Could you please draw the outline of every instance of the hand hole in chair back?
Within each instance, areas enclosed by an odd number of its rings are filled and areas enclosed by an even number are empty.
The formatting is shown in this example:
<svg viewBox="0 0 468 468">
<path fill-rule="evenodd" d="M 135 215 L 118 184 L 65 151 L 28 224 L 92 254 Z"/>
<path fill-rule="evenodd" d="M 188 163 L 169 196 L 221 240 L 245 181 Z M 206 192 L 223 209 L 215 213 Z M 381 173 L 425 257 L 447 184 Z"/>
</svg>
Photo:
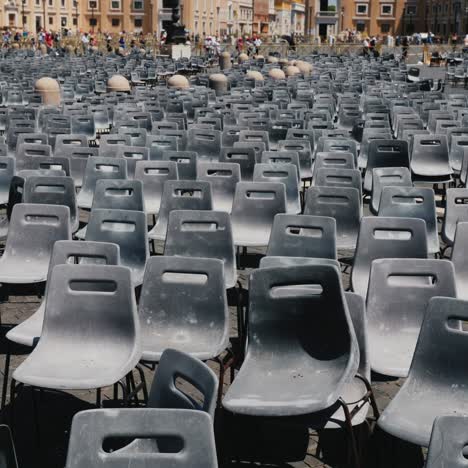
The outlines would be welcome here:
<svg viewBox="0 0 468 468">
<path fill-rule="evenodd" d="M 392 201 L 395 203 L 400 204 L 420 204 L 424 203 L 424 197 L 420 196 L 406 196 L 396 195 L 392 197 Z"/>
<path fill-rule="evenodd" d="M 136 232 L 136 226 L 134 222 L 126 221 L 120 221 L 104 220 L 101 224 L 101 231 L 126 232 Z"/>
<path fill-rule="evenodd" d="M 263 177 L 274 178 L 287 178 L 288 176 L 288 172 L 284 171 L 276 171 L 266 170 L 268 171 L 263 171 L 262 174 Z"/>
<path fill-rule="evenodd" d="M 214 222 L 188 221 L 184 221 L 181 226 L 181 231 L 186 232 L 213 232 L 217 231 L 219 226 L 218 223 Z"/>
<path fill-rule="evenodd" d="M 195 139 L 197 139 L 203 141 L 208 141 L 213 142 L 215 141 L 215 137 L 214 135 L 206 134 L 201 134 L 199 133 L 195 135 Z"/>
<path fill-rule="evenodd" d="M 53 225 L 55 226 L 59 224 L 59 218 L 56 216 L 52 215 L 48 215 L 38 214 L 36 215 L 26 214 L 24 218 L 27 223 L 30 224 L 49 225 Z"/>
<path fill-rule="evenodd" d="M 326 177 L 326 181 L 330 183 L 334 183 L 347 185 L 352 184 L 353 178 L 349 176 L 341 175 L 327 175 Z"/>
<path fill-rule="evenodd" d="M 412 238 L 412 232 L 408 230 L 390 229 L 374 229 L 373 234 L 374 238 L 378 240 L 396 240 L 407 241 Z"/>
<path fill-rule="evenodd" d="M 175 189 L 174 192 L 174 196 L 177 197 L 185 197 L 198 198 L 202 198 L 202 191 L 199 189 Z"/>
<path fill-rule="evenodd" d="M 140 443 L 137 454 L 142 457 L 145 454 L 152 455 L 156 458 L 160 456 L 160 454 L 176 454 L 182 452 L 185 446 L 184 441 L 180 436 L 171 435 L 163 436 L 155 436 L 139 435 L 136 433 L 131 435 L 131 437 L 115 436 L 106 437 L 103 441 L 102 445 L 102 449 L 105 453 L 110 454 L 109 458 L 112 459 L 114 452 L 116 460 L 121 460 L 126 456 L 118 452 L 119 450 L 130 444 L 133 440 L 137 439 L 144 443 Z M 132 464 L 132 457 L 128 454 L 128 463 L 130 467 Z"/>
<path fill-rule="evenodd" d="M 182 157 L 172 156 L 174 157 L 170 157 L 170 161 L 176 162 L 177 163 L 188 164 L 191 162 L 191 158 L 186 157 Z"/>
<path fill-rule="evenodd" d="M 39 193 L 65 193 L 66 189 L 66 187 L 62 184 L 39 184 L 34 186 L 34 192 Z"/>
<path fill-rule="evenodd" d="M 95 156 L 94 153 L 90 152 L 82 151 L 84 152 L 73 152 L 71 155 L 72 158 L 81 158 L 86 159 L 90 157 Z"/>
<path fill-rule="evenodd" d="M 326 165 L 336 166 L 337 165 L 343 165 L 347 164 L 347 160 L 342 158 L 327 158 L 323 160 L 323 164 Z"/>
<path fill-rule="evenodd" d="M 66 263 L 71 264 L 90 264 L 107 265 L 108 263 L 107 258 L 102 255 L 80 254 L 79 255 L 75 254 L 76 255 L 69 255 L 66 260 Z"/>
<path fill-rule="evenodd" d="M 224 177 L 231 177 L 233 174 L 232 170 L 228 169 L 208 169 L 206 173 L 207 176 Z"/>
<path fill-rule="evenodd" d="M 110 280 L 95 280 L 91 279 L 87 280 L 75 280 L 71 279 L 68 284 L 70 291 L 82 293 L 90 292 L 95 293 L 115 293 L 117 290 L 117 282 Z"/>
<path fill-rule="evenodd" d="M 323 230 L 322 228 L 298 226 L 287 226 L 286 231 L 287 234 L 295 236 L 297 236 L 319 238 L 323 237 Z"/>
<path fill-rule="evenodd" d="M 272 157 L 268 160 L 272 163 L 280 163 L 285 164 L 293 162 L 291 158 L 277 157 Z"/>
<path fill-rule="evenodd" d="M 41 144 L 43 143 L 42 139 L 38 138 L 31 138 L 25 137 L 24 139 L 24 143 L 29 144 Z"/>
<path fill-rule="evenodd" d="M 168 283 L 192 284 L 193 285 L 205 285 L 208 281 L 208 275 L 205 273 L 191 273 L 179 271 L 167 271 L 162 274 L 162 281 Z"/>
<path fill-rule="evenodd" d="M 291 145 L 293 144 L 289 145 L 285 145 L 284 147 L 284 150 L 291 151 L 300 151 L 304 149 L 304 146 L 299 144 L 295 145 Z"/>
<path fill-rule="evenodd" d="M 66 145 L 81 145 L 81 140 L 73 139 L 64 139 L 63 142 Z"/>
<path fill-rule="evenodd" d="M 151 144 L 152 147 L 171 147 L 173 142 L 165 140 L 161 140 L 159 141 L 153 141 Z"/>
<path fill-rule="evenodd" d="M 456 205 L 457 204 L 460 205 L 464 205 L 468 204 L 468 197 L 456 197 L 454 201 Z"/>
<path fill-rule="evenodd" d="M 63 164 L 41 162 L 39 165 L 39 169 L 50 170 L 65 170 L 65 168 Z"/>
<path fill-rule="evenodd" d="M 387 277 L 387 282 L 389 286 L 396 287 L 419 287 L 423 286 L 434 287 L 438 282 L 437 276 L 430 274 L 392 274 Z"/>
<path fill-rule="evenodd" d="M 348 152 L 351 148 L 349 145 L 344 145 L 332 145 L 329 147 L 329 151 L 333 152 L 334 151 Z"/>
<path fill-rule="evenodd" d="M 105 189 L 105 195 L 109 196 L 124 197 L 129 197 L 133 196 L 134 192 L 135 191 L 131 188 L 120 188 L 110 187 Z"/>
<path fill-rule="evenodd" d="M 0 170 L 4 170 L 8 169 L 8 164 L 1 162 L 0 163 Z"/>
<path fill-rule="evenodd" d="M 233 153 L 227 153 L 226 156 L 228 159 L 247 160 L 249 159 L 249 153 L 247 152 L 244 153 L 235 151 L 237 152 Z"/>
<path fill-rule="evenodd" d="M 144 169 L 144 173 L 148 175 L 165 175 L 169 174 L 169 169 L 167 168 L 155 168 L 147 167 L 145 168 Z"/>
<path fill-rule="evenodd" d="M 195 384 L 191 381 L 190 381 L 184 376 L 178 373 L 174 377 L 174 384 L 178 391 L 182 393 L 187 399 L 189 399 L 196 409 L 202 410 L 204 406 L 205 400 L 205 396 Z"/>
<path fill-rule="evenodd" d="M 246 198 L 253 199 L 272 200 L 276 198 L 276 193 L 272 191 L 253 190 L 249 190 L 247 191 L 246 192 Z"/>
<path fill-rule="evenodd" d="M 380 180 L 386 184 L 397 183 L 404 179 L 402 177 L 402 176 L 397 174 L 394 174 L 390 175 L 383 175 L 379 177 Z"/>
<path fill-rule="evenodd" d="M 464 318 L 459 317 L 455 316 L 451 316 L 447 318 L 446 327 L 452 330 L 468 334 L 468 321 Z M 466 453 L 468 456 L 468 451 Z M 466 455 L 464 456 L 468 458 L 468 457 Z"/>
<path fill-rule="evenodd" d="M 425 140 L 421 140 L 420 143 L 423 146 L 440 146 L 441 144 L 441 140 L 439 139 L 430 139 Z"/>
<path fill-rule="evenodd" d="M 461 140 L 457 141 L 456 145 L 459 146 L 468 146 L 468 140 Z"/>
<path fill-rule="evenodd" d="M 48 156 L 47 150 L 41 149 L 26 148 L 24 153 L 26 157 L 27 156 Z"/>
<path fill-rule="evenodd" d="M 245 140 L 248 141 L 263 141 L 263 140 L 262 136 L 258 135 L 245 135 Z"/>
<path fill-rule="evenodd" d="M 124 158 L 140 160 L 144 158 L 144 153 L 142 152 L 129 151 L 125 151 L 123 152 L 123 156 Z"/>
<path fill-rule="evenodd" d="M 326 195 L 319 195 L 317 201 L 317 203 L 322 204 L 338 204 L 345 205 L 349 204 L 349 197 L 345 196 L 341 196 L 333 195 L 332 196 Z"/>
<path fill-rule="evenodd" d="M 309 296 L 321 296 L 323 293 L 323 286 L 320 284 L 304 284 L 300 283 L 298 284 L 279 285 L 271 287 L 270 292 L 271 298 L 276 299 L 300 297 Z"/>
<path fill-rule="evenodd" d="M 105 172 L 109 173 L 110 172 L 118 172 L 119 168 L 119 166 L 118 165 L 104 164 L 96 164 L 95 169 L 96 167 L 96 171 Z"/>
<path fill-rule="evenodd" d="M 387 152 L 385 153 L 394 152 L 400 152 L 401 150 L 401 148 L 399 146 L 395 145 L 380 145 L 377 147 L 377 151 L 380 152 Z"/>
</svg>

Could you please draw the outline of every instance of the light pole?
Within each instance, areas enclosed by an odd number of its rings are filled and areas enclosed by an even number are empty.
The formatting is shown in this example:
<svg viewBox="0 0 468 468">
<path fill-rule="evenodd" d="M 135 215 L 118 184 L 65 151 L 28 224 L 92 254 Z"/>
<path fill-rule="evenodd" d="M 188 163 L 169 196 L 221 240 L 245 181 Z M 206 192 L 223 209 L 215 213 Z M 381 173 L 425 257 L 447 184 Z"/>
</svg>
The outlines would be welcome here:
<svg viewBox="0 0 468 468">
<path fill-rule="evenodd" d="M 94 11 L 96 6 L 96 2 L 94 1 L 92 1 L 90 2 L 91 6 L 91 31 L 94 35 L 94 22 L 95 24 Z"/>
<path fill-rule="evenodd" d="M 43 26 L 44 32 L 46 29 L 46 0 L 42 0 L 43 8 Z"/>
</svg>

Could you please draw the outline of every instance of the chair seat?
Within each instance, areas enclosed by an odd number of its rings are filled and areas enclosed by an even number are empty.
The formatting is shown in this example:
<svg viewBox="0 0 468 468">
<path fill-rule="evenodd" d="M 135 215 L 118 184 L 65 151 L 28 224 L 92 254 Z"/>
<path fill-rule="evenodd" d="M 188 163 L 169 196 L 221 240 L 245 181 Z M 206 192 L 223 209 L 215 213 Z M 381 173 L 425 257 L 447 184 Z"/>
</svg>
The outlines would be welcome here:
<svg viewBox="0 0 468 468">
<path fill-rule="evenodd" d="M 77 196 L 77 204 L 79 208 L 87 209 L 91 209 L 93 201 L 93 196 L 95 195 L 91 192 L 86 192 L 80 191 Z"/>
<path fill-rule="evenodd" d="M 0 241 L 2 241 L 6 240 L 8 234 L 9 226 L 9 221 L 7 217 L 5 215 L 0 221 Z"/>
<path fill-rule="evenodd" d="M 49 262 L 49 257 L 27 258 L 17 258 L 13 256 L 5 256 L 5 255 L 0 258 L 0 283 L 15 284 L 26 284 L 37 283 L 46 281 L 48 272 Z"/>
<path fill-rule="evenodd" d="M 262 225 L 259 230 L 253 226 L 245 227 L 237 225 L 233 222 L 232 227 L 233 235 L 234 246 L 254 247 L 264 247 L 268 246 L 270 235 L 271 229 L 264 229 Z"/>
<path fill-rule="evenodd" d="M 13 328 L 6 335 L 7 339 L 15 343 L 31 347 L 35 345 L 41 335 L 44 316 L 45 304 L 43 301 L 36 312 L 29 318 Z"/>
<path fill-rule="evenodd" d="M 76 390 L 101 388 L 112 385 L 129 373 L 139 361 L 140 353 L 138 348 L 130 349 L 120 343 L 113 342 L 103 343 L 97 348 L 96 342 L 85 343 L 85 341 L 77 342 L 64 340 L 56 353 L 51 353 L 49 346 L 41 346 L 41 341 L 30 356 L 13 372 L 13 378 L 17 381 L 29 385 L 43 388 Z"/>
</svg>

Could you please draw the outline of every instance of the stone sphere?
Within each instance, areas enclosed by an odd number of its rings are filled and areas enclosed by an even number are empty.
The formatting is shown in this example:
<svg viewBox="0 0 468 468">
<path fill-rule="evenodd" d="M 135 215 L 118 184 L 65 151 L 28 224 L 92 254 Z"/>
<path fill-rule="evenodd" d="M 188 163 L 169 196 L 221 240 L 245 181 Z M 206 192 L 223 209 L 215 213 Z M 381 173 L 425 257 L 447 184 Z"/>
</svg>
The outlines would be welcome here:
<svg viewBox="0 0 468 468">
<path fill-rule="evenodd" d="M 42 103 L 45 105 L 53 105 L 55 106 L 60 105 L 61 101 L 60 88 L 59 84 L 56 80 L 49 77 L 42 77 L 35 82 L 35 91 L 39 93 L 42 97 Z"/>
<path fill-rule="evenodd" d="M 298 62 L 297 60 L 295 65 L 300 71 L 304 76 L 308 76 L 311 74 L 312 70 L 312 66 L 310 63 L 303 61 L 299 60 Z"/>
<path fill-rule="evenodd" d="M 249 60 L 249 58 L 247 54 L 243 53 L 241 53 L 238 57 L 238 59 L 239 63 L 243 63 Z"/>
<path fill-rule="evenodd" d="M 286 67 L 285 72 L 286 76 L 290 77 L 291 76 L 295 76 L 300 74 L 301 72 L 299 68 L 291 65 Z"/>
<path fill-rule="evenodd" d="M 15 43 L 12 44 L 12 48 L 15 49 L 19 49 L 19 44 L 15 42 Z"/>
<path fill-rule="evenodd" d="M 265 58 L 264 56 L 259 54 L 260 55 L 256 55 L 255 58 L 257 60 L 264 60 Z"/>
<path fill-rule="evenodd" d="M 182 89 L 187 89 L 191 86 L 188 80 L 185 76 L 176 74 L 169 78 L 167 83 L 169 88 Z"/>
<path fill-rule="evenodd" d="M 210 88 L 215 90 L 217 95 L 226 92 L 228 89 L 228 79 L 225 75 L 218 73 L 209 76 L 209 84 Z"/>
<path fill-rule="evenodd" d="M 114 75 L 108 80 L 107 85 L 107 91 L 110 92 L 130 92 L 130 85 L 128 81 L 124 76 L 120 75 Z"/>
<path fill-rule="evenodd" d="M 264 77 L 263 76 L 259 71 L 249 70 L 246 74 L 247 77 L 252 79 L 256 81 L 264 81 Z"/>
<path fill-rule="evenodd" d="M 275 64 L 279 62 L 279 59 L 277 57 L 273 56 L 268 56 L 267 58 L 267 62 L 273 64 Z"/>
<path fill-rule="evenodd" d="M 280 66 L 287 66 L 289 64 L 288 60 L 284 58 L 280 58 L 278 62 Z"/>
<path fill-rule="evenodd" d="M 225 51 L 226 52 L 221 53 L 219 61 L 221 70 L 230 69 L 232 66 L 231 60 L 231 56 L 229 52 Z"/>
<path fill-rule="evenodd" d="M 284 71 L 278 68 L 274 68 L 269 71 L 269 77 L 273 79 L 274 80 L 285 80 L 286 78 Z"/>
</svg>

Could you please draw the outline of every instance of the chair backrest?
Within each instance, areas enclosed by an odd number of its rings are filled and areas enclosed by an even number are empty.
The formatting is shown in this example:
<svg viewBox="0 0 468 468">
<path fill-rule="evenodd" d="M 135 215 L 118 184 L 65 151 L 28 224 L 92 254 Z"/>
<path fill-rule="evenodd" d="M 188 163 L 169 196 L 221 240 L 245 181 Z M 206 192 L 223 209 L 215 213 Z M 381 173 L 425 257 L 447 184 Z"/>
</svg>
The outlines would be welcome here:
<svg viewBox="0 0 468 468">
<path fill-rule="evenodd" d="M 108 157 L 124 158 L 127 162 L 127 170 L 129 178 L 133 178 L 135 173 L 135 167 L 137 162 L 143 160 L 149 160 L 149 149 L 144 147 L 130 146 L 120 145 L 116 145 L 115 149 L 111 146 L 105 147 L 103 152 L 99 152 L 99 156 Z"/>
<path fill-rule="evenodd" d="M 9 190 L 11 181 L 15 174 L 16 168 L 16 162 L 15 158 L 11 157 L 4 156 L 0 158 L 0 190 L 8 192 Z"/>
<path fill-rule="evenodd" d="M 11 216 L 4 256 L 12 255 L 24 257 L 25 259 L 32 258 L 50 258 L 54 243 L 59 240 L 66 240 L 71 239 L 70 212 L 68 207 L 59 205 L 33 204 L 21 203 L 14 206 Z"/>
<path fill-rule="evenodd" d="M 439 416 L 434 420 L 425 468 L 439 468 L 443 466 L 453 468 L 464 468 L 468 467 L 468 460 L 465 455 L 466 446 L 468 445 L 468 415 L 459 414 L 461 415 L 453 415 Z"/>
<path fill-rule="evenodd" d="M 203 411 L 171 409 L 145 409 L 113 409 L 81 411 L 73 419 L 67 457 L 66 468 L 102 468 L 106 467 L 123 468 L 137 464 L 141 466 L 152 466 L 160 468 L 184 468 L 188 466 L 195 468 L 218 468 L 212 418 Z M 135 439 L 135 437 L 165 441 L 167 445 L 177 447 L 170 453 L 166 450 L 155 452 L 136 453 L 132 450 L 109 452 L 103 449 L 104 442 L 109 439 Z"/>
<path fill-rule="evenodd" d="M 468 289 L 465 287 L 468 276 L 468 222 L 459 222 L 456 227 L 456 231 L 451 256 L 451 260 L 455 268 L 457 285 L 457 297 L 466 300 L 468 297 Z"/>
<path fill-rule="evenodd" d="M 390 168 L 377 168 L 373 170 L 373 180 L 372 187 L 370 208 L 373 214 L 377 214 L 379 209 L 382 191 L 385 186 L 395 186 L 412 187 L 411 172 L 407 167 L 396 168 L 392 167 Z"/>
<path fill-rule="evenodd" d="M 332 218 L 319 216 L 299 215 L 279 214 L 275 216 L 267 251 L 267 256 L 311 257 L 337 259 L 336 244 L 336 221 Z"/>
<path fill-rule="evenodd" d="M 164 151 L 178 151 L 178 141 L 175 136 L 159 135 L 148 135 L 146 145 L 149 150 L 149 160 L 162 160 L 162 156 Z"/>
<path fill-rule="evenodd" d="M 64 147 L 71 146 L 75 146 L 88 147 L 88 141 L 86 135 L 78 134 L 57 134 L 55 139 L 54 152 L 58 152 L 62 151 Z M 107 136 L 106 134 L 102 137 Z"/>
<path fill-rule="evenodd" d="M 276 164 L 280 165 L 285 164 L 293 164 L 297 169 L 299 179 L 301 179 L 301 168 L 299 158 L 299 154 L 295 151 L 264 151 L 261 156 L 260 163 L 265 164 Z"/>
<path fill-rule="evenodd" d="M 63 205 L 68 207 L 70 211 L 70 217 L 71 227 L 73 231 L 77 229 L 79 223 L 75 187 L 72 177 L 58 177 L 35 176 L 29 177 L 25 181 L 23 193 L 23 203 L 55 205 Z"/>
<path fill-rule="evenodd" d="M 163 161 L 172 161 L 177 164 L 178 172 L 178 178 L 181 180 L 195 180 L 197 177 L 197 171 L 196 173 L 198 155 L 196 152 L 190 151 L 170 151 L 163 151 L 162 155 Z"/>
<path fill-rule="evenodd" d="M 453 188 L 451 189 L 447 189 L 446 194 L 446 206 L 443 223 L 442 232 L 442 238 L 447 245 L 452 245 L 454 241 L 457 224 L 461 222 L 468 222 L 468 188 Z"/>
<path fill-rule="evenodd" d="M 144 211 L 143 186 L 141 181 L 137 180 L 103 179 L 97 181 L 93 201 L 92 209 L 101 208 L 140 211 Z"/>
<path fill-rule="evenodd" d="M 451 174 L 452 170 L 449 163 L 449 155 L 447 139 L 447 135 L 435 134 L 429 135 L 414 135 L 413 140 L 413 147 L 411 159 L 411 169 L 416 176 L 424 177 L 447 176 Z"/>
<path fill-rule="evenodd" d="M 374 260 L 382 258 L 427 258 L 428 254 L 426 224 L 422 219 L 377 217 L 362 217 L 351 278 L 352 287 L 355 292 L 366 298 L 371 266 Z"/>
<path fill-rule="evenodd" d="M 300 168 L 300 173 L 301 179 L 306 179 L 312 177 L 312 149 L 310 141 L 302 139 L 300 140 L 283 140 L 278 142 L 278 151 L 292 151 L 297 152 L 299 156 Z"/>
<path fill-rule="evenodd" d="M 349 187 L 356 188 L 359 192 L 362 198 L 362 183 L 361 172 L 357 169 L 346 169 L 330 167 L 328 168 L 320 168 L 315 174 L 314 181 L 314 185 L 318 186 L 339 187 Z"/>
<path fill-rule="evenodd" d="M 265 145 L 265 151 L 270 149 L 270 145 L 268 131 L 260 130 L 241 130 L 239 136 L 239 142 L 263 142 Z"/>
<path fill-rule="evenodd" d="M 231 220 L 227 212 L 188 210 L 175 210 L 170 213 L 168 224 L 164 255 L 173 256 L 211 258 L 223 259 L 226 285 L 230 288 L 235 286 L 237 274 L 236 269 L 235 251 L 233 242 Z"/>
<path fill-rule="evenodd" d="M 187 133 L 187 150 L 197 152 L 199 159 L 209 159 L 218 160 L 221 147 L 221 132 L 218 130 L 196 129 L 190 129 Z"/>
<path fill-rule="evenodd" d="M 213 206 L 214 211 L 222 211 L 231 212 L 236 185 L 241 179 L 241 166 L 237 163 L 217 162 L 199 162 L 197 165 L 197 180 L 209 182 L 211 186 Z"/>
<path fill-rule="evenodd" d="M 212 370 L 204 363 L 200 360 L 180 351 L 172 349 L 166 349 L 163 353 L 157 367 L 148 399 L 148 408 L 197 410 L 206 412 L 214 419 L 217 399 L 218 379 Z M 176 379 L 186 381 L 197 389 L 203 398 L 202 401 L 197 401 L 187 393 L 183 391 L 183 386 L 179 382 L 176 386 Z"/>
<path fill-rule="evenodd" d="M 26 162 L 28 158 L 41 157 L 52 157 L 52 148 L 49 144 L 33 143 L 23 143 L 17 146 L 16 153 L 16 158 L 17 166 L 18 170 L 25 168 Z"/>
<path fill-rule="evenodd" d="M 240 166 L 241 178 L 245 181 L 252 180 L 253 177 L 254 167 L 256 163 L 256 156 L 254 148 L 240 148 L 237 147 L 233 148 L 222 148 L 219 157 L 219 162 L 224 163 L 236 163 Z"/>
</svg>

